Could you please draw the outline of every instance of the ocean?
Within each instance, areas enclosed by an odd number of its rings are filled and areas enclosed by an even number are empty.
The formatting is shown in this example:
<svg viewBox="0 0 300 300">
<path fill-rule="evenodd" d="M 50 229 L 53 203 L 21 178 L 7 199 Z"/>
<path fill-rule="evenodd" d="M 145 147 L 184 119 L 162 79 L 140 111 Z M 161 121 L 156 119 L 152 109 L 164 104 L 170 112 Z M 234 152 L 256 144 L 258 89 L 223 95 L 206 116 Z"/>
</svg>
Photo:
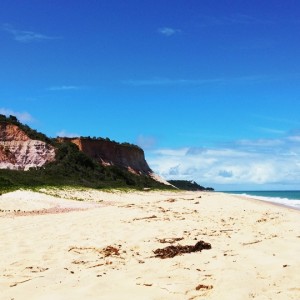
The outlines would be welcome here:
<svg viewBox="0 0 300 300">
<path fill-rule="evenodd" d="M 280 204 L 294 208 L 299 209 L 300 211 L 300 191 L 231 191 L 225 193 L 243 195 L 243 196 L 260 200 Z"/>
</svg>

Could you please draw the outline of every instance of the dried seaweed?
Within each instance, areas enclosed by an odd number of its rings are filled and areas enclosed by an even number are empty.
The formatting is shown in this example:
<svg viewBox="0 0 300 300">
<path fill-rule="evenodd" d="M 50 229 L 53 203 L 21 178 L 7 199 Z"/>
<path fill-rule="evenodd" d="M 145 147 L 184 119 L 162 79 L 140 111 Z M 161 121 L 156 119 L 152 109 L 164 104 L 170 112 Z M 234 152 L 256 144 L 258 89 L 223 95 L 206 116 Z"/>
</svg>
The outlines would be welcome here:
<svg viewBox="0 0 300 300">
<path fill-rule="evenodd" d="M 172 258 L 178 255 L 183 255 L 181 254 L 196 252 L 200 252 L 204 249 L 211 249 L 211 244 L 207 243 L 203 241 L 199 241 L 194 245 L 184 245 L 186 246 L 179 245 L 175 246 L 171 245 L 161 249 L 157 249 L 154 251 L 155 257 L 158 257 L 162 259 L 168 258 Z"/>
<path fill-rule="evenodd" d="M 196 288 L 196 290 L 203 290 L 201 289 L 209 290 L 214 288 L 212 287 L 214 286 L 210 285 L 199 284 Z"/>
<path fill-rule="evenodd" d="M 107 257 L 110 256 L 115 255 L 119 256 L 120 255 L 119 250 L 118 248 L 112 246 L 108 246 L 102 250 L 102 252 L 106 258 Z"/>
</svg>

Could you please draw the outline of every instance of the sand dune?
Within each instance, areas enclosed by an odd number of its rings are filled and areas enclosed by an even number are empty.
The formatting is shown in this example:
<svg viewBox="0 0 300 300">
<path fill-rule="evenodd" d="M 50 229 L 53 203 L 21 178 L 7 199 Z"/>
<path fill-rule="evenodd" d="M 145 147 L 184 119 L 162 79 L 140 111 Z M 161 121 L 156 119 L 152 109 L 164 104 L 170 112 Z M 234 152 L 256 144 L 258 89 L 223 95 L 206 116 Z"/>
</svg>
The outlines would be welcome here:
<svg viewBox="0 0 300 300">
<path fill-rule="evenodd" d="M 63 190 L 53 189 L 40 192 L 18 191 L 0 196 L 0 298 L 5 300 L 34 299 L 294 299 L 300 299 L 300 216 L 298 211 L 257 201 L 220 193 L 195 192 L 120 192 L 108 193 L 92 190 Z M 199 240 L 211 244 L 211 249 L 177 255 L 172 258 L 160 259 L 153 251 L 170 246 L 194 246 Z"/>
</svg>

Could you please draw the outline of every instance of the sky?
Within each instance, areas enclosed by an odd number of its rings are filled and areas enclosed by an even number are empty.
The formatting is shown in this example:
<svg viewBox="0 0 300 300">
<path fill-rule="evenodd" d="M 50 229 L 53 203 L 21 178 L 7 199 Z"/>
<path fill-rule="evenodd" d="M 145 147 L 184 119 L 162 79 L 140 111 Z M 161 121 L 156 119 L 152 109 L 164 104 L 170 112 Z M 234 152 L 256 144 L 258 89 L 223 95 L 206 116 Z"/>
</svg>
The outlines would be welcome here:
<svg viewBox="0 0 300 300">
<path fill-rule="evenodd" d="M 230 0 L 125 0 L 50 0 L 0 0 L 0 114 L 16 115 L 19 120 L 52 137 L 61 136 L 85 136 L 108 137 L 112 140 L 137 144 L 143 148 L 150 167 L 157 173 L 167 179 L 194 180 L 203 186 L 211 186 L 218 190 L 279 190 L 300 189 L 300 2 L 291 0 Z"/>
</svg>

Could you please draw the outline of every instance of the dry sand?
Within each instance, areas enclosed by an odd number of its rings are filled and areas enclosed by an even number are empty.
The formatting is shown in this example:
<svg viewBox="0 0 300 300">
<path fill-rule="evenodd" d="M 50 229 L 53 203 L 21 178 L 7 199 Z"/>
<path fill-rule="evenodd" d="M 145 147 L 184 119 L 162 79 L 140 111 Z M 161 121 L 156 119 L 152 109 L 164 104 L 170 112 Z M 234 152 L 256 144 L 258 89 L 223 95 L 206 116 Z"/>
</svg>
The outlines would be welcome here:
<svg viewBox="0 0 300 300">
<path fill-rule="evenodd" d="M 91 190 L 49 190 L 42 193 L 23 191 L 17 191 L 0 196 L 0 299 L 10 300 L 31 299 L 212 299 L 300 299 L 300 215 L 298 211 L 258 201 L 220 193 L 168 192 L 157 192 L 107 193 Z M 163 259 L 154 256 L 154 250 L 172 245 L 192 245 L 201 240 L 211 244 L 211 249 Z"/>
</svg>

